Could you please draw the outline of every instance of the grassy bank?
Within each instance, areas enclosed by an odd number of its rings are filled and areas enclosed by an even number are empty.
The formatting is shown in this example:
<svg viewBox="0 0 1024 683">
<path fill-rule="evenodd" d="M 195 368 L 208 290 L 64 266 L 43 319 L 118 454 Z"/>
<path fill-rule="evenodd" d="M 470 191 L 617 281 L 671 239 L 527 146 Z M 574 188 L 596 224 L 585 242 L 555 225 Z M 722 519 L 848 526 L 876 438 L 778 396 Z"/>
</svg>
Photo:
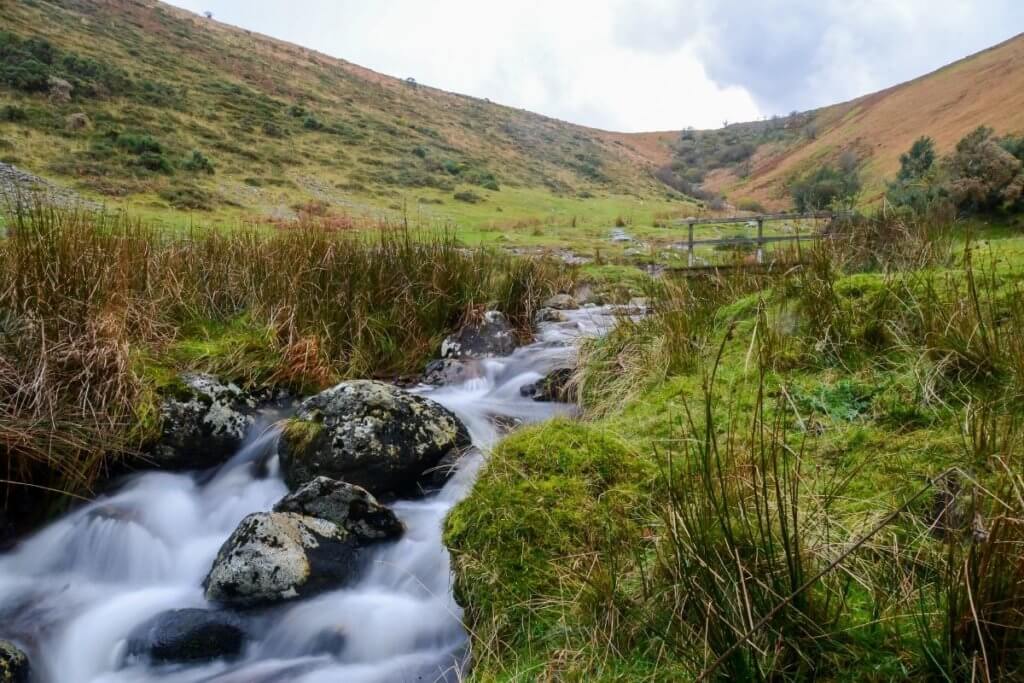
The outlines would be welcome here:
<svg viewBox="0 0 1024 683">
<path fill-rule="evenodd" d="M 570 284 L 573 273 L 560 264 L 461 248 L 450 233 L 397 228 L 355 233 L 333 230 L 312 218 L 289 229 L 164 231 L 126 216 L 75 212 L 37 206 L 11 211 L 5 216 L 6 236 L 0 243 L 0 501 L 18 517 L 40 518 L 72 496 L 87 496 L 115 459 L 132 457 L 159 431 L 158 395 L 183 369 L 208 371 L 252 387 L 282 387 L 309 392 L 345 378 L 415 374 L 436 353 L 444 336 L 485 306 L 499 307 L 526 333 L 536 300 Z"/>
<path fill-rule="evenodd" d="M 641 323 L 622 322 L 612 334 L 584 348 L 577 379 L 586 416 L 582 421 L 559 420 L 513 434 L 494 451 L 472 494 L 449 517 L 446 539 L 453 552 L 457 593 L 474 639 L 475 681 L 872 680 L 1010 680 L 1024 673 L 1024 483 L 1022 472 L 1024 397 L 1024 271 L 999 241 L 964 244 L 962 226 L 934 217 L 866 219 L 803 255 L 804 266 L 770 277 L 664 283 L 655 289 L 656 313 Z"/>
</svg>

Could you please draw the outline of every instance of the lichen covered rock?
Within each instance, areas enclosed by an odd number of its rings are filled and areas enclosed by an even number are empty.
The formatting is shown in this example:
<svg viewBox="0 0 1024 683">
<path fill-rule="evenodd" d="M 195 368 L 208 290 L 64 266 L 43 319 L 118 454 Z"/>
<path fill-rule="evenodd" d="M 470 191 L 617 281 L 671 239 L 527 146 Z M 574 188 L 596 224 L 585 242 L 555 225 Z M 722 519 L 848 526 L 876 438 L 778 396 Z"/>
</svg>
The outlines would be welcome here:
<svg viewBox="0 0 1024 683">
<path fill-rule="evenodd" d="M 11 642 L 0 640 L 0 683 L 28 683 L 30 674 L 30 664 L 26 654 Z"/>
<path fill-rule="evenodd" d="M 506 317 L 500 311 L 485 311 L 478 321 L 466 325 L 457 333 L 446 338 L 442 344 L 441 357 L 450 359 L 481 358 L 509 355 L 517 347 L 514 332 Z"/>
<path fill-rule="evenodd" d="M 360 380 L 342 383 L 302 402 L 295 418 L 287 423 L 282 431 L 279 452 L 286 481 L 293 490 L 321 475 L 360 486 L 375 495 L 393 493 L 412 494 L 420 490 L 419 481 L 454 449 L 461 449 L 471 445 L 467 429 L 456 416 L 438 403 L 380 382 Z"/>
<path fill-rule="evenodd" d="M 569 294 L 562 293 L 551 296 L 543 303 L 543 307 L 558 310 L 565 310 L 576 309 L 580 306 L 575 299 Z"/>
<path fill-rule="evenodd" d="M 239 607 L 261 606 L 311 595 L 341 586 L 356 575 L 359 562 L 359 544 L 354 536 L 334 522 L 289 512 L 253 513 L 244 519 L 222 546 L 204 583 L 206 598 L 212 602 Z"/>
<path fill-rule="evenodd" d="M 161 404 L 161 438 L 147 458 L 160 469 L 173 470 L 200 469 L 218 465 L 235 453 L 242 443 L 248 429 L 253 422 L 254 400 L 234 384 L 225 384 L 208 374 L 189 373 L 182 375 Z"/>
<path fill-rule="evenodd" d="M 431 361 L 426 367 L 421 381 L 426 384 L 441 386 L 461 383 L 480 376 L 482 372 L 479 362 L 474 360 L 466 360 L 446 358 Z"/>
<path fill-rule="evenodd" d="M 353 535 L 360 542 L 396 539 L 404 533 L 404 527 L 393 511 L 379 503 L 371 494 L 361 487 L 325 477 L 317 477 L 284 498 L 275 505 L 274 512 L 289 512 L 323 519 L 335 523 Z"/>
<path fill-rule="evenodd" d="M 240 619 L 231 613 L 200 609 L 180 609 L 162 613 L 143 623 L 132 632 L 127 641 L 127 657 L 132 658 L 141 657 L 156 663 L 190 663 L 237 657 L 241 653 L 245 638 L 245 633 Z"/>
</svg>

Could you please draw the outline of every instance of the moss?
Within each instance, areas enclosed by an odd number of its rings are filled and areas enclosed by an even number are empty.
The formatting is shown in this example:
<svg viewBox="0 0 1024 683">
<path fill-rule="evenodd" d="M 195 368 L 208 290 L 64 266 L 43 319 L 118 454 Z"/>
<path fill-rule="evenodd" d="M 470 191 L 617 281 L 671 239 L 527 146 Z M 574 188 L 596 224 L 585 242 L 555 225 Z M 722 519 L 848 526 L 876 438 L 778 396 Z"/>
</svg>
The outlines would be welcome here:
<svg viewBox="0 0 1024 683">
<path fill-rule="evenodd" d="M 323 424 L 316 421 L 291 418 L 282 424 L 282 436 L 287 443 L 287 447 L 291 457 L 302 458 L 308 453 L 324 430 Z"/>
<path fill-rule="evenodd" d="M 649 491 L 657 471 L 654 463 L 617 436 L 600 427 L 559 419 L 512 435 L 493 452 L 472 494 L 454 509 L 447 521 L 445 537 L 456 567 L 456 594 L 466 607 L 469 629 L 529 659 L 525 651 L 537 646 L 538 652 L 563 647 L 600 621 L 606 609 L 599 591 L 592 600 L 572 601 L 565 596 L 592 589 L 590 582 L 613 573 L 621 553 L 649 520 Z M 574 635 L 565 633 L 566 608 L 572 612 Z"/>
</svg>

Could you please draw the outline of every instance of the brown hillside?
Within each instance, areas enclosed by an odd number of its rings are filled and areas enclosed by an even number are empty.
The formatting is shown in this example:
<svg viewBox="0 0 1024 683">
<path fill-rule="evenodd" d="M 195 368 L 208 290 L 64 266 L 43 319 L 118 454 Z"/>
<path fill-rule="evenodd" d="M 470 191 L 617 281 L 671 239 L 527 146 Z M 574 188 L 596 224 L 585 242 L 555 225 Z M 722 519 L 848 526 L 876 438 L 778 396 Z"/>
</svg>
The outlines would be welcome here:
<svg viewBox="0 0 1024 683">
<path fill-rule="evenodd" d="M 855 149 L 865 160 L 866 194 L 869 199 L 880 195 L 886 178 L 892 177 L 899 168 L 899 158 L 921 134 L 933 137 L 941 154 L 948 152 L 960 138 L 979 125 L 989 125 L 1001 134 L 1024 131 L 1024 33 L 1003 43 L 954 63 L 920 78 L 844 103 L 818 110 L 814 115 L 820 132 L 814 140 L 803 138 L 794 143 L 762 146 L 754 157 L 751 174 L 743 181 L 730 171 L 721 169 L 709 175 L 704 186 L 725 193 L 730 199 L 753 198 L 768 206 L 781 206 L 789 203 L 784 191 L 787 181 L 813 164 L 833 158 L 845 149 Z"/>
</svg>

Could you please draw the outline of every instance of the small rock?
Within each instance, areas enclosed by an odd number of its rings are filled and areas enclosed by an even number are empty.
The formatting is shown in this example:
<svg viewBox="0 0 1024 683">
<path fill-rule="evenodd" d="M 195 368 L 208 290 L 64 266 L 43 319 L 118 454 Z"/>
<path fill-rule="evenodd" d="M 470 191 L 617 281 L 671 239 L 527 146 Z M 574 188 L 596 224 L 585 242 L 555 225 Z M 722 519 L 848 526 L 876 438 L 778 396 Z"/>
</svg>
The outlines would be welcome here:
<svg viewBox="0 0 1024 683">
<path fill-rule="evenodd" d="M 459 384 L 467 380 L 481 376 L 481 365 L 475 361 L 446 358 L 433 360 L 426 366 L 424 374 L 421 379 L 422 383 L 439 386 Z"/>
<path fill-rule="evenodd" d="M 525 385 L 520 388 L 520 394 L 539 402 L 574 402 L 577 394 L 571 384 L 571 380 L 574 372 L 571 368 L 560 368 L 552 371 L 538 382 Z"/>
<path fill-rule="evenodd" d="M 557 294 L 549 298 L 543 303 L 543 307 L 558 310 L 568 310 L 578 308 L 578 304 L 574 298 L 571 295 L 562 293 L 563 294 Z"/>
<path fill-rule="evenodd" d="M 360 549 L 354 536 L 333 522 L 293 513 L 274 512 L 251 514 L 244 519 L 220 549 L 204 584 L 206 598 L 210 601 L 238 607 L 251 607 L 271 604 L 311 595 L 342 586 L 357 574 Z"/>
<path fill-rule="evenodd" d="M 537 310 L 534 316 L 534 323 L 538 324 L 546 322 L 553 322 L 555 323 L 567 321 L 567 317 L 562 311 L 546 307 Z"/>
<path fill-rule="evenodd" d="M 630 299 L 627 305 L 627 311 L 631 314 L 643 315 L 648 313 L 651 309 L 649 299 L 645 297 L 635 297 Z"/>
<path fill-rule="evenodd" d="M 279 454 L 286 481 L 293 490 L 321 475 L 360 486 L 375 495 L 394 493 L 412 494 L 417 492 L 420 478 L 439 464 L 450 451 L 470 446 L 470 438 L 464 425 L 452 412 L 435 402 L 381 382 L 359 380 L 345 382 L 312 397 L 301 404 L 295 418 L 289 421 L 283 429 L 279 445 Z"/>
<path fill-rule="evenodd" d="M 234 658 L 241 654 L 245 636 L 240 620 L 230 613 L 200 609 L 181 609 L 165 612 L 154 617 L 133 630 L 127 641 L 127 657 L 144 657 L 156 663 L 184 663 L 209 661 L 222 658 Z"/>
<path fill-rule="evenodd" d="M 162 431 L 161 439 L 149 454 L 149 460 L 160 469 L 172 470 L 202 469 L 220 464 L 237 451 L 253 421 L 252 413 L 255 407 L 255 401 L 234 384 L 224 384 L 211 375 L 188 373 L 181 376 L 181 380 L 173 389 L 173 395 L 166 397 L 161 405 Z"/>
<path fill-rule="evenodd" d="M 324 519 L 339 525 L 361 541 L 386 540 L 400 538 L 405 528 L 393 511 L 379 503 L 369 492 L 358 486 L 324 477 L 317 477 L 284 498 L 275 505 L 274 512 L 289 512 Z"/>
<path fill-rule="evenodd" d="M 480 358 L 509 355 L 516 347 L 515 335 L 506 317 L 500 311 L 488 311 L 483 314 L 478 322 L 467 324 L 456 334 L 445 339 L 441 348 L 441 357 L 446 358 L 458 359 L 469 358 Z"/>
<path fill-rule="evenodd" d="M 423 491 L 427 493 L 440 490 L 455 472 L 461 459 L 470 450 L 463 448 L 456 448 L 451 450 L 432 468 L 426 471 L 420 479 L 419 485 Z"/>
<path fill-rule="evenodd" d="M 30 664 L 26 654 L 11 642 L 0 640 L 0 683 L 28 683 L 30 674 Z"/>
</svg>

